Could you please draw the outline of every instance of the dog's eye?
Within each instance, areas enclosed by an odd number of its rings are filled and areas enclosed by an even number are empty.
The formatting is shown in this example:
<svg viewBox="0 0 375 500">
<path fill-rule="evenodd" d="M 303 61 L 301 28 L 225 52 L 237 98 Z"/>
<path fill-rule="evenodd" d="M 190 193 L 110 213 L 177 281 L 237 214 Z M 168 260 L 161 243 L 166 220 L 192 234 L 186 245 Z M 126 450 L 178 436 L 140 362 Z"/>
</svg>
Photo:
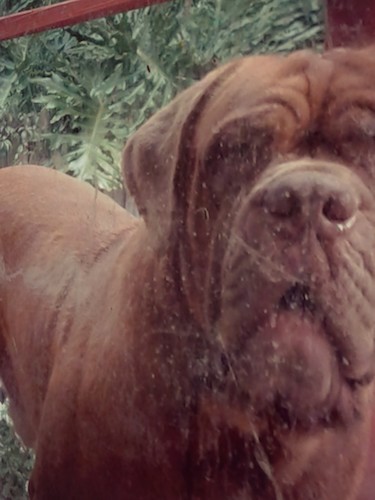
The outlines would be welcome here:
<svg viewBox="0 0 375 500">
<path fill-rule="evenodd" d="M 266 127 L 260 127 L 252 125 L 250 121 L 242 117 L 241 119 L 232 120 L 216 130 L 209 141 L 206 151 L 206 156 L 207 160 L 214 160 L 230 158 L 234 157 L 244 159 L 251 158 L 271 142 L 275 132 Z"/>
<path fill-rule="evenodd" d="M 207 158 L 207 162 L 214 161 L 232 159 L 238 159 L 246 161 L 251 153 L 252 148 L 249 141 L 238 143 L 225 141 L 221 141 L 213 146 Z"/>
<path fill-rule="evenodd" d="M 219 199 L 232 193 L 240 190 L 245 186 L 251 184 L 252 180 L 256 177 L 272 158 L 273 131 L 268 128 L 254 127 L 249 121 L 235 120 L 215 131 L 204 152 L 202 166 L 202 178 L 209 189 L 213 198 Z"/>
<path fill-rule="evenodd" d="M 271 142 L 269 136 L 257 135 L 240 142 L 222 139 L 212 144 L 205 158 L 206 171 L 211 175 L 224 175 L 228 174 L 238 176 L 238 181 L 243 181 L 243 175 L 253 177 L 254 174 L 259 172 L 262 167 L 270 160 L 272 155 L 270 146 Z"/>
</svg>

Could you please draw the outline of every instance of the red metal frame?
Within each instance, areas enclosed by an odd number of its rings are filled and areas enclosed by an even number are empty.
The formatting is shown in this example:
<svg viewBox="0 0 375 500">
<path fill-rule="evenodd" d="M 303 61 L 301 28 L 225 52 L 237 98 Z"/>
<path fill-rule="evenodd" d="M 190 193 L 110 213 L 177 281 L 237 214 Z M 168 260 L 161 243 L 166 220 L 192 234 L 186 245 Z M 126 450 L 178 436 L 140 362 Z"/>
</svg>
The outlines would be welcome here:
<svg viewBox="0 0 375 500">
<path fill-rule="evenodd" d="M 375 34 L 375 0 L 325 0 L 325 7 L 326 31 L 326 46 L 329 47 L 354 45 L 358 46 L 373 42 L 374 44 Z"/>
<path fill-rule="evenodd" d="M 11 15 L 0 17 L 0 41 L 4 40 L 32 34 L 54 28 L 61 28 L 66 26 L 91 20 L 97 18 L 146 7 L 156 4 L 163 3 L 170 0 L 68 0 L 49 6 L 37 8 L 18 13 Z"/>
<path fill-rule="evenodd" d="M 0 17 L 0 41 L 31 34 L 54 28 L 61 28 L 66 26 L 91 20 L 97 18 L 166 2 L 171 0 L 66 0 L 50 6 L 38 8 L 6 16 Z M 326 40 L 326 47 L 346 45 L 361 45 L 375 40 L 375 0 L 325 0 Z"/>
</svg>

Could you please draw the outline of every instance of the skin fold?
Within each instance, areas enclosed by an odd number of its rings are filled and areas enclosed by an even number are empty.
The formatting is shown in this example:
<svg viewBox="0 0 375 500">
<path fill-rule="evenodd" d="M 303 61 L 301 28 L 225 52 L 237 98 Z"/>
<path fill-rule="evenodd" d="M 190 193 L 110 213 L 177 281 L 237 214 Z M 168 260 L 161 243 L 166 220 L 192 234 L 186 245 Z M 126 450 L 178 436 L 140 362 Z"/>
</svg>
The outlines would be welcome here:
<svg viewBox="0 0 375 500">
<path fill-rule="evenodd" d="M 0 375 L 10 401 L 10 411 L 18 435 L 36 451 L 36 463 L 28 486 L 31 499 L 257 500 L 371 500 L 375 490 L 374 344 L 375 336 L 375 47 L 363 49 L 340 49 L 318 54 L 305 50 L 286 56 L 257 56 L 236 59 L 210 73 L 157 113 L 128 140 L 123 153 L 124 180 L 138 207 L 140 218 L 135 218 L 93 188 L 60 173 L 37 166 L 12 167 L 0 170 Z"/>
</svg>

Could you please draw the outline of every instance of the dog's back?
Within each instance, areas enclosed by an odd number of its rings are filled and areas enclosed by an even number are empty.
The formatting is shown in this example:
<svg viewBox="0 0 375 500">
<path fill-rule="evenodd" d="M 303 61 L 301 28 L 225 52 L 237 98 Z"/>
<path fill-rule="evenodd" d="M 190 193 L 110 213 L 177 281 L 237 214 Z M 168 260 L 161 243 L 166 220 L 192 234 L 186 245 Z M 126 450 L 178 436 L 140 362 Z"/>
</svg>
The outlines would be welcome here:
<svg viewBox="0 0 375 500">
<path fill-rule="evenodd" d="M 0 360 L 1 374 L 10 399 L 10 410 L 18 432 L 26 444 L 34 446 L 43 403 L 49 382 L 55 355 L 61 345 L 68 342 L 72 326 L 71 322 L 84 321 L 84 316 L 94 304 L 87 303 L 88 296 L 91 303 L 96 299 L 105 307 L 105 297 L 114 274 L 107 268 L 101 272 L 108 255 L 113 265 L 137 224 L 135 219 L 113 201 L 90 186 L 50 169 L 34 166 L 3 168 L 0 172 L 1 201 L 0 206 Z"/>
</svg>

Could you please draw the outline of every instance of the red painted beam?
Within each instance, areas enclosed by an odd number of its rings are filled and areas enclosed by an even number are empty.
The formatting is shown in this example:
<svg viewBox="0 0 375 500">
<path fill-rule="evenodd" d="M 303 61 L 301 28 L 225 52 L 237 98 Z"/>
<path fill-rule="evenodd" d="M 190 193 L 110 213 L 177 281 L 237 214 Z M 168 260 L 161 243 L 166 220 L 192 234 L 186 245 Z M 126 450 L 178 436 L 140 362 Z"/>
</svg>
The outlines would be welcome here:
<svg viewBox="0 0 375 500">
<path fill-rule="evenodd" d="M 55 28 L 61 28 L 66 26 L 91 20 L 97 18 L 146 7 L 168 1 L 169 0 L 68 0 L 49 6 L 37 8 L 14 14 L 7 16 L 0 17 L 0 40 L 5 40 L 35 33 Z"/>
<path fill-rule="evenodd" d="M 326 47 L 345 46 L 360 46 L 371 42 L 375 42 L 375 0 L 325 0 L 325 7 L 326 31 Z"/>
</svg>

